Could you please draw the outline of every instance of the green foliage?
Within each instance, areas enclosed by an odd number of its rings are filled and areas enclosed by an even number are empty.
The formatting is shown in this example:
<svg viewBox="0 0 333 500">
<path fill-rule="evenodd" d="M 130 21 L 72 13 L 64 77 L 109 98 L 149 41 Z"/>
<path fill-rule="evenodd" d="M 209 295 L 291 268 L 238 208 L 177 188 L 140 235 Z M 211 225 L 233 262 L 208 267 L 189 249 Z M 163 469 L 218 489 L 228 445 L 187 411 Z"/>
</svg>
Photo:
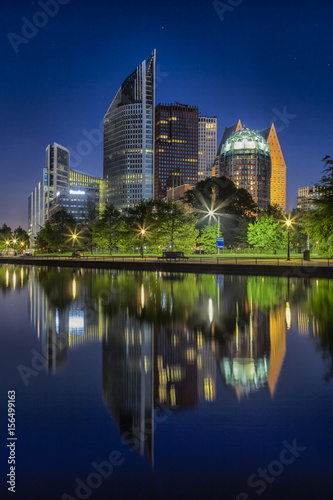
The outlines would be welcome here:
<svg viewBox="0 0 333 500">
<path fill-rule="evenodd" d="M 210 253 L 212 254 L 216 252 L 216 238 L 218 235 L 218 224 L 211 224 L 213 225 L 208 225 L 203 228 L 201 233 L 200 242 L 205 252 Z"/>
<path fill-rule="evenodd" d="M 108 249 L 111 255 L 112 250 L 116 248 L 119 240 L 120 235 L 121 223 L 122 216 L 118 209 L 117 210 L 111 202 L 105 206 L 103 211 L 99 220 L 92 225 L 92 236 L 95 243 L 99 248 L 104 248 Z"/>
<path fill-rule="evenodd" d="M 77 230 L 77 221 L 65 208 L 61 208 L 53 214 L 41 229 L 37 235 L 36 241 L 37 249 L 40 250 L 45 250 L 49 252 L 55 252 L 59 251 L 63 252 L 73 250 L 73 240 L 72 236 Z M 80 242 L 80 238 L 78 238 L 78 246 Z"/>
<path fill-rule="evenodd" d="M 254 223 L 249 225 L 248 232 L 248 243 L 255 248 L 277 250 L 282 250 L 287 248 L 287 231 L 285 226 L 280 222 L 275 221 L 274 216 L 265 214 Z"/>
<path fill-rule="evenodd" d="M 314 244 L 318 241 L 319 250 L 331 256 L 333 255 L 333 240 L 332 236 L 333 220 L 333 159 L 327 155 L 323 160 L 326 163 L 320 183 L 316 185 L 316 189 L 321 196 L 317 199 L 312 200 L 315 204 L 316 208 L 308 211 L 304 218 L 305 228 L 308 233 L 313 244 Z"/>
<path fill-rule="evenodd" d="M 186 192 L 184 197 L 185 201 L 201 216 L 198 226 L 200 230 L 205 225 L 210 222 L 207 216 L 209 210 L 214 211 L 214 217 L 220 216 L 221 229 L 225 239 L 225 246 L 233 246 L 246 245 L 246 240 L 244 232 L 245 224 L 241 221 L 246 220 L 247 222 L 254 221 L 258 210 L 257 206 L 253 200 L 252 196 L 243 188 L 237 188 L 231 180 L 223 176 L 218 178 L 209 178 L 198 183 L 193 189 Z"/>
</svg>

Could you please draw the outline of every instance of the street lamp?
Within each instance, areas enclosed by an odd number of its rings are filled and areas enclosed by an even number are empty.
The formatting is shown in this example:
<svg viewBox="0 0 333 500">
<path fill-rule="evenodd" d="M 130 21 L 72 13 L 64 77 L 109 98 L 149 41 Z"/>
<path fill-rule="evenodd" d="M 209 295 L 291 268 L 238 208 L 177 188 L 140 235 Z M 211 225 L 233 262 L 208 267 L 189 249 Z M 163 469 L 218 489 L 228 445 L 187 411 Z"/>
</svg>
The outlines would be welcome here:
<svg viewBox="0 0 333 500">
<path fill-rule="evenodd" d="M 144 230 L 146 229 L 141 229 L 141 255 L 143 259 L 144 255 L 144 236 L 146 231 Z"/>
<path fill-rule="evenodd" d="M 210 210 L 209 209 L 208 213 L 210 217 L 217 217 L 218 227 L 218 232 L 217 237 L 221 236 L 220 235 L 220 214 L 216 213 L 216 211 Z M 218 247 L 218 254 L 220 253 L 220 249 Z"/>
<path fill-rule="evenodd" d="M 6 254 L 8 255 L 9 241 L 8 240 L 5 242 L 7 246 L 7 250 Z"/>
<path fill-rule="evenodd" d="M 75 245 L 77 237 L 77 235 L 75 234 L 72 235 L 73 241 L 73 252 L 75 255 Z"/>
<path fill-rule="evenodd" d="M 288 244 L 287 251 L 287 261 L 290 261 L 290 234 L 289 232 L 291 224 L 291 220 L 289 218 L 286 222 L 287 228 L 287 246 Z"/>
</svg>

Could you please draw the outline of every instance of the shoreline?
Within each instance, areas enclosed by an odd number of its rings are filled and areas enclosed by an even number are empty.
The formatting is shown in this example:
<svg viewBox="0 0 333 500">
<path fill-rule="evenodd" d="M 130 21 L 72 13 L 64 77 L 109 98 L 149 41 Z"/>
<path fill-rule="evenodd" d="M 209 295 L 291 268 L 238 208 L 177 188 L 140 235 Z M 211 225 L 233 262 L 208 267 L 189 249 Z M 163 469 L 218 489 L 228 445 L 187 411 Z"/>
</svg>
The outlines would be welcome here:
<svg viewBox="0 0 333 500">
<path fill-rule="evenodd" d="M 318 259 L 321 261 L 316 265 L 312 262 L 303 263 L 297 265 L 297 260 L 288 262 L 286 259 L 234 258 L 227 259 L 225 258 L 205 259 L 206 262 L 198 262 L 194 260 L 170 262 L 163 261 L 147 257 L 143 259 L 139 258 L 137 260 L 129 258 L 102 258 L 86 257 L 78 259 L 68 257 L 64 258 L 48 257 L 0 257 L 0 264 L 24 265 L 39 266 L 108 269 L 184 273 L 249 275 L 264 276 L 275 276 L 309 278 L 333 278 L 333 259 L 331 266 L 329 259 Z M 267 262 L 269 260 L 277 262 L 275 264 Z"/>
</svg>

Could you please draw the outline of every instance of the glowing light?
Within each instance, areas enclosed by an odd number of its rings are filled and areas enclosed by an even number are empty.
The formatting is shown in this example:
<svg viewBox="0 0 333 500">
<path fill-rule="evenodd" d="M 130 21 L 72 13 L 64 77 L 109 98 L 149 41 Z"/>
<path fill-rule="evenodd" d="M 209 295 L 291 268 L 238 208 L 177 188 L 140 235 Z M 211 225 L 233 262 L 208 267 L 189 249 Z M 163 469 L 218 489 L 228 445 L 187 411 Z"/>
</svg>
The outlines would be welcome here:
<svg viewBox="0 0 333 500">
<path fill-rule="evenodd" d="M 6 283 L 6 287 L 10 286 L 9 285 L 9 272 L 7 268 L 6 270 L 5 277 Z"/>
<path fill-rule="evenodd" d="M 287 302 L 286 305 L 286 319 L 287 329 L 289 330 L 291 327 L 291 311 L 289 302 Z"/>
<path fill-rule="evenodd" d="M 74 300 L 76 298 L 77 288 L 76 282 L 75 278 L 73 278 L 72 285 L 72 294 Z"/>
<path fill-rule="evenodd" d="M 141 305 L 142 309 L 144 308 L 145 304 L 145 297 L 144 286 L 142 283 L 141 288 Z"/>
<path fill-rule="evenodd" d="M 291 224 L 291 220 L 289 218 L 286 222 L 286 224 L 288 227 L 289 228 Z"/>
<path fill-rule="evenodd" d="M 69 193 L 72 194 L 85 195 L 85 191 L 77 190 L 70 190 Z"/>
<path fill-rule="evenodd" d="M 16 285 L 16 275 L 14 271 L 13 276 L 13 288 L 15 291 Z"/>
<path fill-rule="evenodd" d="M 209 318 L 211 324 L 213 320 L 213 305 L 211 297 L 209 300 Z"/>
</svg>

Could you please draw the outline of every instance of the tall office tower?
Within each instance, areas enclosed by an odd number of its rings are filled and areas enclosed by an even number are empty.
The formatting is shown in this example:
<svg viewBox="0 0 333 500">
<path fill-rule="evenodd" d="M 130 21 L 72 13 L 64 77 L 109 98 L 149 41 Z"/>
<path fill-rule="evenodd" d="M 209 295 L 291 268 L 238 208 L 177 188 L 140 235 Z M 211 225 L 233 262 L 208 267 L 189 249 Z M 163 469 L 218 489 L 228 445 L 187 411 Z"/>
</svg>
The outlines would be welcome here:
<svg viewBox="0 0 333 500">
<path fill-rule="evenodd" d="M 297 204 L 297 209 L 302 210 L 308 210 L 312 209 L 317 207 L 316 206 L 315 199 L 318 199 L 320 197 L 321 193 L 319 193 L 315 186 L 311 187 L 303 187 L 298 189 Z"/>
<path fill-rule="evenodd" d="M 154 49 L 148 62 L 144 60 L 124 81 L 118 91 L 104 117 L 104 145 L 103 178 L 106 182 L 105 197 L 105 202 L 114 204 L 116 208 L 122 210 L 137 204 L 143 199 L 149 199 L 153 197 L 154 147 L 154 139 L 155 81 L 155 68 L 156 52 Z"/>
<path fill-rule="evenodd" d="M 279 142 L 274 124 L 272 122 L 271 126 L 261 131 L 260 134 L 267 142 L 270 148 L 272 168 L 271 179 L 271 190 L 270 194 L 271 204 L 278 204 L 284 213 L 286 212 L 286 166 L 281 147 Z"/>
<path fill-rule="evenodd" d="M 194 106 L 190 106 L 178 103 L 172 104 L 160 104 L 156 106 L 155 117 L 156 122 L 155 135 L 155 159 L 154 182 L 154 196 L 157 198 L 165 198 L 167 195 L 167 190 L 185 184 L 195 185 L 198 181 L 198 107 Z"/>
<path fill-rule="evenodd" d="M 237 188 L 244 188 L 250 193 L 260 209 L 265 208 L 270 202 L 271 157 L 269 145 L 259 133 L 250 129 L 245 128 L 231 134 L 221 146 L 219 176 L 224 176 L 232 180 Z"/>
<path fill-rule="evenodd" d="M 58 192 L 63 193 L 69 193 L 70 163 L 70 154 L 68 149 L 54 142 L 52 145 L 48 145 L 46 149 L 46 163 L 43 172 L 43 188 L 45 193 L 44 216 L 45 222 L 49 217 L 50 206 L 52 201 Z"/>
<path fill-rule="evenodd" d="M 216 153 L 217 141 L 217 117 L 204 117 L 199 116 L 199 131 L 198 150 L 198 180 L 200 181 L 212 176 L 212 170 Z"/>
</svg>

